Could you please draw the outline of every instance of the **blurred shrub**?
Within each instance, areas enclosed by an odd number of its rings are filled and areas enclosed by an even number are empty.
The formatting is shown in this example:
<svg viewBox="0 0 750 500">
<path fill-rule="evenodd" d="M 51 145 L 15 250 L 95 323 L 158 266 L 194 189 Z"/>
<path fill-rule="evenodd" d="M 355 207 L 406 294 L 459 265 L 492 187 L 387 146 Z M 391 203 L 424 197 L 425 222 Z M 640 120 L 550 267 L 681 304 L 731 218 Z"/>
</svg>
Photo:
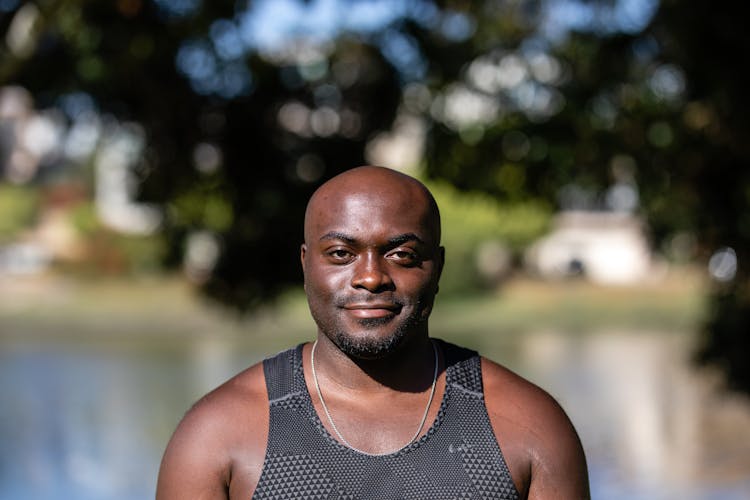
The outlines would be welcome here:
<svg viewBox="0 0 750 500">
<path fill-rule="evenodd" d="M 0 243 L 11 241 L 23 230 L 30 226 L 36 218 L 39 206 L 39 198 L 37 190 L 26 186 L 17 186 L 5 184 L 0 184 Z"/>
<path fill-rule="evenodd" d="M 83 241 L 83 258 L 76 262 L 67 263 L 68 270 L 85 274 L 99 274 L 124 275 L 157 272 L 161 270 L 166 248 L 163 236 L 159 233 L 151 235 L 131 235 L 119 233 L 108 228 L 100 222 L 93 203 L 88 202 L 77 205 L 70 213 L 71 222 Z"/>
<path fill-rule="evenodd" d="M 231 227 L 234 215 L 232 205 L 223 197 L 218 185 L 209 183 L 205 185 L 200 185 L 176 195 L 169 205 L 170 214 L 175 222 L 185 227 L 202 228 L 219 233 L 227 230 Z"/>
<path fill-rule="evenodd" d="M 98 218 L 94 204 L 90 202 L 78 204 L 70 213 L 70 219 L 71 223 L 77 232 L 84 238 L 91 235 L 100 229 L 102 225 Z"/>
<path fill-rule="evenodd" d="M 477 291 L 497 285 L 510 271 L 519 254 L 534 240 L 543 234 L 548 226 L 551 216 L 551 209 L 539 203 L 529 202 L 500 203 L 490 196 L 479 193 L 463 193 L 446 183 L 426 182 L 440 207 L 442 222 L 442 243 L 446 250 L 446 262 L 440 284 L 441 293 L 461 293 Z"/>
</svg>

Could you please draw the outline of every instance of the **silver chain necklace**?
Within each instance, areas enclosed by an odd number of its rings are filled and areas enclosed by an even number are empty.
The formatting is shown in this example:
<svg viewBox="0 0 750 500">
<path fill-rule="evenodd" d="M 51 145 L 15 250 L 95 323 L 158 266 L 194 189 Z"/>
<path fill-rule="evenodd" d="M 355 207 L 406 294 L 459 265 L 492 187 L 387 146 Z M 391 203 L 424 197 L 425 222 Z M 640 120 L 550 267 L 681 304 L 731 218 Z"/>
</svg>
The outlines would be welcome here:
<svg viewBox="0 0 750 500">
<path fill-rule="evenodd" d="M 387 455 L 394 452 L 380 453 L 370 453 L 359 449 L 350 444 L 340 433 L 333 420 L 321 392 L 315 368 L 315 350 L 318 343 L 316 339 L 311 350 L 311 369 L 316 390 L 327 419 L 336 435 L 341 442 L 349 448 L 359 453 L 372 456 Z M 435 391 L 438 372 L 438 351 L 434 341 L 431 341 L 434 354 L 434 371 L 432 385 L 428 402 L 418 428 L 413 436 L 401 449 L 405 448 L 416 440 L 425 424 L 434 395 Z"/>
</svg>

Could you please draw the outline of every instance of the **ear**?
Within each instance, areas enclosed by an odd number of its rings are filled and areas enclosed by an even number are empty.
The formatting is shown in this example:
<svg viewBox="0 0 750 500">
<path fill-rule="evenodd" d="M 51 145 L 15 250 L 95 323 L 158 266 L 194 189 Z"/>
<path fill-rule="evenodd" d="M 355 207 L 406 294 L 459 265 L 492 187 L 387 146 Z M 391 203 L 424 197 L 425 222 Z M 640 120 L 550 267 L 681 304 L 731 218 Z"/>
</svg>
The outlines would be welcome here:
<svg viewBox="0 0 750 500">
<path fill-rule="evenodd" d="M 441 277 L 445 261 L 445 248 L 442 246 L 439 247 L 437 262 L 437 280 L 438 284 Z M 439 290 L 439 285 L 436 285 L 436 295 Z"/>
<path fill-rule="evenodd" d="M 303 272 L 304 274 L 305 268 L 305 260 L 306 250 L 307 252 L 306 244 L 302 243 L 300 249 L 300 260 Z"/>
<path fill-rule="evenodd" d="M 438 278 L 441 276 L 443 269 L 445 261 L 445 249 L 442 245 L 439 248 L 439 253 L 438 274 Z"/>
</svg>

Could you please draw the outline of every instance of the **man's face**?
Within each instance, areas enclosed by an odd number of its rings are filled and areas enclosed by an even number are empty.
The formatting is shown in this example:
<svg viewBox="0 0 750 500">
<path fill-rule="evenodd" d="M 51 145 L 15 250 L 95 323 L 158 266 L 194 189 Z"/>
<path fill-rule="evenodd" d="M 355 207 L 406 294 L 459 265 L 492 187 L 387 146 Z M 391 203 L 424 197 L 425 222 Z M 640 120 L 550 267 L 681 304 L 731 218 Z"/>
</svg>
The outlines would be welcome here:
<svg viewBox="0 0 750 500">
<path fill-rule="evenodd" d="M 311 312 L 320 330 L 348 355 L 363 358 L 378 358 L 396 349 L 404 338 L 422 333 L 427 335 L 427 320 L 432 308 L 442 264 L 442 250 L 439 246 L 436 216 L 423 192 L 408 185 L 392 189 L 359 190 L 348 193 L 334 192 L 311 203 L 305 233 L 306 244 L 302 248 L 302 261 L 305 278 L 305 288 Z"/>
</svg>

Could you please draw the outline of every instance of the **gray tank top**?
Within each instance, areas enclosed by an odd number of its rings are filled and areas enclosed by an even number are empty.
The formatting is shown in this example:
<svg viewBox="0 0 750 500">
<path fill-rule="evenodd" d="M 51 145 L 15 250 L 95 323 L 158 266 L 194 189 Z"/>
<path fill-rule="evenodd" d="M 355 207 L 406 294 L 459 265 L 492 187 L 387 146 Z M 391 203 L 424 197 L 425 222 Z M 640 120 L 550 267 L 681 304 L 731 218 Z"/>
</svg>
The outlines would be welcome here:
<svg viewBox="0 0 750 500">
<path fill-rule="evenodd" d="M 254 499 L 502 499 L 519 499 L 518 494 L 491 427 L 483 396 L 480 359 L 476 353 L 436 339 L 446 359 L 446 388 L 437 417 L 427 433 L 414 442 L 391 454 L 376 456 L 362 454 L 339 443 L 325 429 L 312 405 L 302 371 L 302 345 L 265 360 L 263 364 L 270 404 L 270 423 L 267 449 L 262 472 L 254 494 Z"/>
</svg>

